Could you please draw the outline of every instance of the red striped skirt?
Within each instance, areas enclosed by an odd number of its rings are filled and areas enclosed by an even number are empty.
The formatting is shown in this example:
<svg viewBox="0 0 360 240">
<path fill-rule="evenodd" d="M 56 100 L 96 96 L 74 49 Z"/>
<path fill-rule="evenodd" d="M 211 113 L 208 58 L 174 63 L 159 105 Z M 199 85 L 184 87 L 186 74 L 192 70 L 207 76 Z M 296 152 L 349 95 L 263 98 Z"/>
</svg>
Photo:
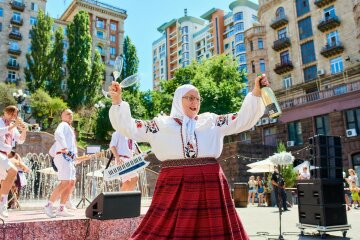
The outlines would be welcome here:
<svg viewBox="0 0 360 240">
<path fill-rule="evenodd" d="M 190 239 L 207 239 L 216 240 L 221 239 L 244 240 L 248 240 L 249 238 L 244 228 L 236 211 L 231 197 L 226 178 L 220 166 L 214 158 L 201 158 L 195 159 L 172 160 L 163 162 L 161 171 L 159 175 L 151 205 L 143 220 L 131 238 L 134 240 L 141 240 Z"/>
</svg>

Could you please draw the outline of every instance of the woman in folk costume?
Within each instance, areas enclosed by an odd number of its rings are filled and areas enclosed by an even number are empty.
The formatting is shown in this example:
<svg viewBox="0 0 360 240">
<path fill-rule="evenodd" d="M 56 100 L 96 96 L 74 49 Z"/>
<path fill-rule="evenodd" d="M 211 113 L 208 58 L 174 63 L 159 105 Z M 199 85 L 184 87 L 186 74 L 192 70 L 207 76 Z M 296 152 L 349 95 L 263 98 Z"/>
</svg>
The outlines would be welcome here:
<svg viewBox="0 0 360 240">
<path fill-rule="evenodd" d="M 150 121 L 135 120 L 131 116 L 130 109 L 127 102 L 122 101 L 121 94 L 121 87 L 117 82 L 113 82 L 109 89 L 113 103 L 109 113 L 112 126 L 118 131 L 124 135 L 139 142 L 149 142 L 155 155 L 162 163 L 162 168 L 158 178 L 151 205 L 140 225 L 130 239 L 221 239 L 244 240 L 249 238 L 235 209 L 224 173 L 216 160 L 222 152 L 224 136 L 241 132 L 250 129 L 264 113 L 265 107 L 261 99 L 260 82 L 268 87 L 269 83 L 265 77 L 261 76 L 255 79 L 255 89 L 246 96 L 239 112 L 220 116 L 212 113 L 205 113 L 198 115 L 200 106 L 200 98 L 199 91 L 193 85 L 184 85 L 178 88 L 175 92 L 170 116 L 159 116 Z"/>
</svg>

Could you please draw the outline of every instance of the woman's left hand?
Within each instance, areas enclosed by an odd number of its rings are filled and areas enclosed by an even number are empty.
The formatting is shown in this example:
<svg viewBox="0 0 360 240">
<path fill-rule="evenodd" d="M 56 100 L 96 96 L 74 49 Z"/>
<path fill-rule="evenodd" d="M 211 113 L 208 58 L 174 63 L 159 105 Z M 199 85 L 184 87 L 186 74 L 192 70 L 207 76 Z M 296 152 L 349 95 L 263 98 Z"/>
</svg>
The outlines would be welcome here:
<svg viewBox="0 0 360 240">
<path fill-rule="evenodd" d="M 256 96 L 260 97 L 261 95 L 261 86 L 270 86 L 270 83 L 267 78 L 265 74 L 260 75 L 262 76 L 257 76 L 255 79 L 255 85 L 253 90 L 252 93 Z"/>
</svg>

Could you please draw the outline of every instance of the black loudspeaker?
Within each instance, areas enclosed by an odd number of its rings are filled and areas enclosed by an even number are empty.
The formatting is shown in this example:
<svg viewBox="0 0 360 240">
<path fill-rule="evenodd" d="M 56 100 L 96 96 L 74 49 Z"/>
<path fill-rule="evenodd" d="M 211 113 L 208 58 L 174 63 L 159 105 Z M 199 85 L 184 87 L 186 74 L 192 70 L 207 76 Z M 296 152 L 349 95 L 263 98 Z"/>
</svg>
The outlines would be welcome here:
<svg viewBox="0 0 360 240">
<path fill-rule="evenodd" d="M 298 205 L 319 205 L 334 204 L 341 205 L 345 204 L 344 192 L 343 185 L 343 181 L 336 179 L 314 179 L 310 180 L 301 180 L 297 181 L 298 199 Z"/>
<path fill-rule="evenodd" d="M 309 158 L 311 166 L 312 165 L 316 167 L 310 171 L 312 178 L 317 178 L 342 179 L 342 167 L 343 169 L 342 153 L 341 138 L 338 136 L 332 136 L 316 135 L 316 136 L 309 138 Z"/>
<path fill-rule="evenodd" d="M 347 219 L 345 205 L 299 205 L 299 222 L 303 224 L 309 224 L 319 226 L 325 226 L 346 225 L 347 223 Z"/>
<path fill-rule="evenodd" d="M 98 219 L 102 220 L 113 219 L 129 218 L 136 217 L 140 216 L 141 200 L 141 192 L 137 191 L 130 191 L 128 192 L 105 192 L 98 195 L 86 209 L 86 217 L 94 219 Z"/>
</svg>

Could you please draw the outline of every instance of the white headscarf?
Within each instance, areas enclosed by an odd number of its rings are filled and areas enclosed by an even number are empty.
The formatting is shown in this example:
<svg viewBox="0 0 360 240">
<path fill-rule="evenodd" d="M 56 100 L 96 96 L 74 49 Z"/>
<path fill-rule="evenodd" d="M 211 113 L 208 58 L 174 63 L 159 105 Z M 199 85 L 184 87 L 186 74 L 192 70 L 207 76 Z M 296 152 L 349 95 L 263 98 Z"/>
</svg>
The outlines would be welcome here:
<svg viewBox="0 0 360 240">
<path fill-rule="evenodd" d="M 183 143 L 186 145 L 189 142 L 193 144 L 194 148 L 195 146 L 195 132 L 196 120 L 190 118 L 184 114 L 182 104 L 182 99 L 185 94 L 191 90 L 196 90 L 198 89 L 194 86 L 190 84 L 186 84 L 177 88 L 174 94 L 170 116 L 173 117 L 178 118 L 182 120 L 182 133 L 183 139 L 187 141 Z"/>
</svg>

